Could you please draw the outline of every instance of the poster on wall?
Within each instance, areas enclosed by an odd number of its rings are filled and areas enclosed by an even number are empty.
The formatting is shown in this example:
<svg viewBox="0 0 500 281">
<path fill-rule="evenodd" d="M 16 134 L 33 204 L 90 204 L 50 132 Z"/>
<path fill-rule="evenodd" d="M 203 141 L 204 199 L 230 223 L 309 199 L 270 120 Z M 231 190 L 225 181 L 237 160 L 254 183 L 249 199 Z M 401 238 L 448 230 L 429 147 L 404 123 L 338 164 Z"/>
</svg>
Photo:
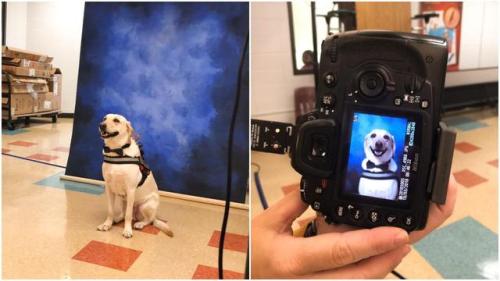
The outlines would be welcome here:
<svg viewBox="0 0 500 281">
<path fill-rule="evenodd" d="M 159 2 L 143 3 L 85 3 L 76 106 L 72 139 L 66 175 L 102 180 L 101 168 L 103 143 L 98 132 L 98 125 L 106 113 L 115 113 L 123 115 L 130 121 L 143 146 L 146 162 L 152 170 L 160 190 L 214 199 L 224 199 L 226 186 L 228 135 L 236 93 L 239 64 L 248 30 L 248 3 L 163 3 Z M 248 177 L 248 54 L 245 61 L 239 108 L 236 122 L 233 147 L 232 202 L 244 202 Z"/>
<path fill-rule="evenodd" d="M 424 23 L 423 30 L 424 34 L 432 35 L 446 38 L 448 43 L 448 64 L 447 71 L 457 71 L 459 63 L 459 54 L 461 30 L 462 2 L 425 2 L 421 4 L 421 14 L 435 13 L 438 16 L 430 18 L 428 23 Z"/>
</svg>

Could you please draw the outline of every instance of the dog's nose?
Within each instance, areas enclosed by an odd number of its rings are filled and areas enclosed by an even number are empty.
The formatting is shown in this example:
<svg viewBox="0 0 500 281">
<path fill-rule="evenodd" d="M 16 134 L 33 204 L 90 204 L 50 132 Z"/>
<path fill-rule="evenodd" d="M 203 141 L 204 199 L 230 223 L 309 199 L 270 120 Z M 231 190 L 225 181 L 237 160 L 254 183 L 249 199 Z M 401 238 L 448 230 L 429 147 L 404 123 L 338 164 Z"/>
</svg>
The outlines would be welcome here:
<svg viewBox="0 0 500 281">
<path fill-rule="evenodd" d="M 378 149 L 382 149 L 383 147 L 383 143 L 380 141 L 378 141 L 375 143 L 375 147 Z"/>
<path fill-rule="evenodd" d="M 100 123 L 99 127 L 101 131 L 105 131 L 106 129 L 106 124 L 104 123 Z"/>
</svg>

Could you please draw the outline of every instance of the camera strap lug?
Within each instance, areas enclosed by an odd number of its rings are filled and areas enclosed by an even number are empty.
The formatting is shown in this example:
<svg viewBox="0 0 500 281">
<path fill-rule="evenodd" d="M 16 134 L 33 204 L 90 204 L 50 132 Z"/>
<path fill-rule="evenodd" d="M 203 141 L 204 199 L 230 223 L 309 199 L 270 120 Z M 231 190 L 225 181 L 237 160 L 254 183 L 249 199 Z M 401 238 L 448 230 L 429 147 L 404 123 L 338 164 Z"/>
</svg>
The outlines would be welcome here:
<svg viewBox="0 0 500 281">
<path fill-rule="evenodd" d="M 437 155 L 436 161 L 431 165 L 431 173 L 429 179 L 430 184 L 429 187 L 432 187 L 431 200 L 438 204 L 444 204 L 446 201 L 447 192 L 453 157 L 456 135 L 456 131 L 447 127 L 444 122 L 439 122 L 439 135 Z"/>
</svg>

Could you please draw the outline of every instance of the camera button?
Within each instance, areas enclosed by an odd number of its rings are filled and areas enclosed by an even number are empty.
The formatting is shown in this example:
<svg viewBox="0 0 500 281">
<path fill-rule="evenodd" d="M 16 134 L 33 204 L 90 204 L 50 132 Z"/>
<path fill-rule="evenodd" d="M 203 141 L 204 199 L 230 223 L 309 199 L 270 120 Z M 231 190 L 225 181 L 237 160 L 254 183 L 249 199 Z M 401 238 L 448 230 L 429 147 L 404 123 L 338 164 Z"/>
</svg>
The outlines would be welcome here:
<svg viewBox="0 0 500 281">
<path fill-rule="evenodd" d="M 425 109 L 429 107 L 429 101 L 427 100 L 422 100 L 421 105 L 422 108 Z"/>
<path fill-rule="evenodd" d="M 399 106 L 402 104 L 402 99 L 400 97 L 396 97 L 394 100 L 394 105 Z"/>
<path fill-rule="evenodd" d="M 335 212 L 338 217 L 343 217 L 345 213 L 345 207 L 341 205 L 340 205 L 336 208 Z"/>
<path fill-rule="evenodd" d="M 414 221 L 414 220 L 413 216 L 406 216 L 404 219 L 403 223 L 405 224 L 403 225 L 409 226 L 413 225 Z"/>
<path fill-rule="evenodd" d="M 319 210 L 320 208 L 320 202 L 316 201 L 315 201 L 312 206 L 314 208 L 312 209 Z"/>
<path fill-rule="evenodd" d="M 397 216 L 393 215 L 388 215 L 386 218 L 386 222 L 389 224 L 396 224 L 397 222 Z"/>
<path fill-rule="evenodd" d="M 362 216 L 361 210 L 359 209 L 355 209 L 351 214 L 353 219 L 356 220 L 360 220 Z"/>
<path fill-rule="evenodd" d="M 377 223 L 379 221 L 380 217 L 379 213 L 376 211 L 371 211 L 369 214 L 369 221 L 372 223 Z"/>
<path fill-rule="evenodd" d="M 332 73 L 327 73 L 324 77 L 324 81 L 327 87 L 331 87 L 335 86 L 336 82 L 336 76 Z"/>
<path fill-rule="evenodd" d="M 362 215 L 362 213 L 360 209 L 355 207 L 354 205 L 350 204 L 347 207 L 348 210 L 351 216 L 354 220 L 358 220 L 361 219 Z"/>
</svg>

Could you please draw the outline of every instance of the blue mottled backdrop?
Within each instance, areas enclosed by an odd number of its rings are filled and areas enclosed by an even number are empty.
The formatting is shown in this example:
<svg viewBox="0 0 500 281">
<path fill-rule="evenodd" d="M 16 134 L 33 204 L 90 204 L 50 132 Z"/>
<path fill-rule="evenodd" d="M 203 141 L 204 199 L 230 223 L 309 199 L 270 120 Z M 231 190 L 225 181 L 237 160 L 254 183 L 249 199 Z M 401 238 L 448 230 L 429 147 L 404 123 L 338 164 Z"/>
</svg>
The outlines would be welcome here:
<svg viewBox="0 0 500 281">
<path fill-rule="evenodd" d="M 127 117 L 139 135 L 144 146 L 146 161 L 152 169 L 161 190 L 218 199 L 225 198 L 225 183 L 227 168 L 227 141 L 232 109 L 235 98 L 239 62 L 248 28 L 248 3 L 86 3 L 82 39 L 77 97 L 73 133 L 66 174 L 86 178 L 101 179 L 102 143 L 96 127 L 106 113 L 118 113 Z M 247 55 L 235 135 L 233 169 L 233 193 L 232 201 L 243 202 L 248 178 L 248 59 Z"/>
</svg>

